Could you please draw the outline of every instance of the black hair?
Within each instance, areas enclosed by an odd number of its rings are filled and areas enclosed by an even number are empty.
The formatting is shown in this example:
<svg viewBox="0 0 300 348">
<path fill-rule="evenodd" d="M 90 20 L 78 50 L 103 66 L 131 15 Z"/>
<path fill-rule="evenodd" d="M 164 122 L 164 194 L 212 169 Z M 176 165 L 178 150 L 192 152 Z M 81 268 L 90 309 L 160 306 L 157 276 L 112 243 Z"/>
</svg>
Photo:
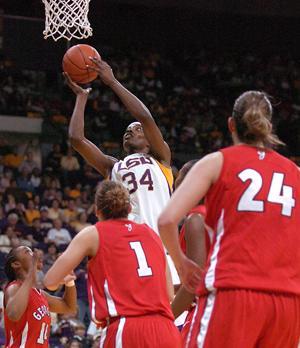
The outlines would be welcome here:
<svg viewBox="0 0 300 348">
<path fill-rule="evenodd" d="M 8 254 L 6 258 L 6 260 L 4 270 L 7 277 L 9 281 L 10 282 L 14 281 L 17 278 L 15 270 L 13 269 L 12 264 L 13 262 L 17 261 L 17 248 L 12 248 Z"/>
</svg>

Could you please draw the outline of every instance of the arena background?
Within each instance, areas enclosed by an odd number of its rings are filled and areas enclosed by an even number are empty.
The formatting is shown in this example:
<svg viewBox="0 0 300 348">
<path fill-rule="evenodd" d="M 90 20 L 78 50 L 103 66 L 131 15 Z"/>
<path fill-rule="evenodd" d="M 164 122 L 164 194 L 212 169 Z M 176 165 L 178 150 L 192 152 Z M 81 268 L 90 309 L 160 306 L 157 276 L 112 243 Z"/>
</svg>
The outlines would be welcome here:
<svg viewBox="0 0 300 348">
<path fill-rule="evenodd" d="M 93 45 L 112 66 L 117 75 L 125 85 L 142 99 L 152 112 L 172 150 L 174 175 L 183 163 L 231 143 L 225 124 L 234 100 L 241 92 L 250 89 L 263 89 L 273 97 L 275 126 L 280 137 L 287 145 L 278 150 L 300 164 L 300 4 L 298 0 L 281 1 L 269 0 L 215 0 L 211 1 L 195 0 L 91 0 L 89 17 L 94 33 L 93 37 L 82 42 Z M 69 45 L 64 39 L 57 42 L 43 39 L 44 19 L 44 5 L 38 0 L 1 0 L 0 5 L 0 243 L 0 260 L 3 267 L 5 252 L 21 241 L 44 250 L 47 268 L 57 255 L 49 251 L 49 241 L 33 241 L 27 236 L 39 229 L 32 221 L 41 217 L 43 211 L 50 210 L 56 216 L 52 201 L 59 201 L 59 216 L 65 229 L 73 236 L 79 227 L 96 221 L 92 211 L 93 189 L 102 178 L 89 168 L 80 157 L 73 153 L 79 167 L 69 171 L 53 155 L 52 145 L 60 144 L 59 158 L 66 156 L 68 150 L 67 129 L 74 102 L 74 96 L 64 84 L 61 74 L 61 61 L 66 48 L 79 42 L 73 39 Z M 120 141 L 125 127 L 132 120 L 118 101 L 101 83 L 95 81 L 86 116 L 87 137 L 104 148 L 106 152 L 119 157 L 122 153 Z M 74 320 L 63 318 L 58 320 L 51 347 L 68 347 L 58 339 L 60 334 L 68 338 L 85 335 L 89 323 L 86 315 L 82 325 Z M 39 165 L 39 172 L 22 174 L 21 165 L 25 162 L 28 149 L 32 150 Z M 82 308 L 86 308 L 84 284 L 85 273 L 80 271 L 81 283 L 79 292 Z M 13 153 L 19 164 L 9 162 Z M 6 283 L 1 267 L 1 286 Z M 30 198 L 34 199 L 34 209 L 29 208 Z M 17 222 L 13 221 L 11 214 L 17 214 Z M 13 177 L 7 178 L 5 172 L 10 172 Z M 48 229 L 42 229 L 46 237 Z M 83 346 L 91 347 L 87 341 Z M 6 232 L 11 226 L 13 231 Z M 3 331 L 0 339 L 3 343 Z"/>
</svg>

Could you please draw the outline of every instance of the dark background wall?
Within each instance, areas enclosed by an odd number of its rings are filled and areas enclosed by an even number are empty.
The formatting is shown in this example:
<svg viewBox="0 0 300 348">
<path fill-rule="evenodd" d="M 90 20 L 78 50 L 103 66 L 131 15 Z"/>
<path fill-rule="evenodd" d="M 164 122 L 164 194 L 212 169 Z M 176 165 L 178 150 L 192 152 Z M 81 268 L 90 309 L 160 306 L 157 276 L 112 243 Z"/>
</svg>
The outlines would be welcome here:
<svg viewBox="0 0 300 348">
<path fill-rule="evenodd" d="M 101 47 L 108 45 L 116 46 L 124 50 L 129 46 L 135 46 L 159 49 L 174 56 L 184 56 L 185 52 L 192 50 L 197 51 L 202 48 L 208 48 L 218 54 L 242 54 L 249 51 L 258 51 L 265 54 L 277 52 L 299 56 L 300 28 L 300 2 L 295 0 L 284 1 L 258 0 L 249 1 L 239 0 L 213 0 L 209 1 L 195 0 L 186 1 L 180 0 L 145 0 L 141 1 L 133 0 L 92 0 L 90 4 L 90 11 L 89 18 L 94 30 L 94 36 L 86 42 L 96 46 L 101 53 Z M 4 13 L 4 22 L 3 29 L 4 33 L 3 52 L 15 61 L 17 65 L 29 68 L 40 68 L 50 70 L 60 70 L 61 59 L 67 47 L 66 41 L 62 40 L 55 43 L 52 39 L 44 40 L 42 36 L 44 25 L 44 8 L 41 0 L 6 0 L 3 5 Z M 31 20 L 20 19 L 13 16 L 29 16 Z M 72 46 L 77 42 L 71 41 Z"/>
</svg>

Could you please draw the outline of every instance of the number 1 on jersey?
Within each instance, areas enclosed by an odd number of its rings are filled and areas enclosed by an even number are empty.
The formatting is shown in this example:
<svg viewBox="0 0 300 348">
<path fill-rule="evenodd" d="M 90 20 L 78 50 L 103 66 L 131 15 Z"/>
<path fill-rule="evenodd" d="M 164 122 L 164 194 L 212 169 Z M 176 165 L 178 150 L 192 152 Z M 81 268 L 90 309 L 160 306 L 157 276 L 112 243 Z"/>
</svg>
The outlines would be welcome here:
<svg viewBox="0 0 300 348">
<path fill-rule="evenodd" d="M 137 241 L 133 242 L 131 242 L 129 243 L 131 248 L 135 253 L 137 259 L 138 265 L 137 271 L 140 278 L 141 277 L 150 276 L 154 273 L 152 273 L 152 268 L 148 265 L 147 261 L 141 242 Z"/>
</svg>

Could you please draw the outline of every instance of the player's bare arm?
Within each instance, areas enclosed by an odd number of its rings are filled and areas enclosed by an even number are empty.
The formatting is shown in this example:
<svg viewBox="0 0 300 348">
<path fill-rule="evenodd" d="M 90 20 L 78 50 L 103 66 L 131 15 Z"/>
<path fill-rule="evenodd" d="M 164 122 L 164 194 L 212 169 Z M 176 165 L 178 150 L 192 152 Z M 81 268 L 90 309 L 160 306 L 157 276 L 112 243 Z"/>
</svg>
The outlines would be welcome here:
<svg viewBox="0 0 300 348">
<path fill-rule="evenodd" d="M 223 158 L 222 153 L 218 152 L 206 156 L 197 163 L 189 172 L 178 189 L 177 189 L 159 218 L 158 223 L 161 238 L 164 244 L 171 256 L 181 278 L 182 282 L 189 291 L 193 293 L 201 279 L 201 270 L 199 266 L 184 255 L 179 245 L 178 236 L 178 223 L 205 195 L 212 184 L 216 181 L 220 174 L 223 162 Z M 197 186 L 197 190 L 193 189 Z"/>
<path fill-rule="evenodd" d="M 148 108 L 134 95 L 129 91 L 116 79 L 110 66 L 105 61 L 95 58 L 91 58 L 97 67 L 90 67 L 90 69 L 97 71 L 98 74 L 103 83 L 110 87 L 120 99 L 130 114 L 138 121 L 142 124 L 143 130 L 146 138 L 150 145 L 150 151 L 153 156 L 162 163 L 167 166 L 170 166 L 171 156 L 170 150 L 154 120 Z"/>
<path fill-rule="evenodd" d="M 76 289 L 75 282 L 76 277 L 74 273 L 71 273 L 64 278 L 63 283 L 65 285 L 65 289 L 62 299 L 61 297 L 53 296 L 44 291 L 44 293 L 47 298 L 48 303 L 50 312 L 58 313 L 63 314 L 76 314 L 77 310 L 77 293 Z"/>
<path fill-rule="evenodd" d="M 65 79 L 68 85 L 73 92 L 76 96 L 76 102 L 69 126 L 69 137 L 72 147 L 94 168 L 104 177 L 108 177 L 113 166 L 116 161 L 116 159 L 106 155 L 94 144 L 85 137 L 84 128 L 84 118 L 85 108 L 88 98 L 88 96 L 91 90 L 90 88 L 85 89 L 80 87 L 79 85 L 72 81 L 68 74 L 64 73 Z"/>
<path fill-rule="evenodd" d="M 187 218 L 185 224 L 186 254 L 188 258 L 196 263 L 202 269 L 204 269 L 207 257 L 205 235 L 205 226 L 203 218 L 200 214 L 193 214 Z M 192 303 L 195 297 L 195 294 L 190 292 L 182 285 L 179 289 L 171 305 L 173 313 L 176 318 L 187 309 Z"/>
<path fill-rule="evenodd" d="M 28 305 L 28 303 L 30 292 L 33 286 L 35 286 L 36 278 L 37 262 L 37 258 L 35 254 L 32 260 L 28 273 L 24 280 L 21 284 L 17 283 L 10 286 L 6 289 L 4 297 L 4 305 L 8 318 L 12 321 L 18 321 L 21 317 L 25 311 Z"/>
<path fill-rule="evenodd" d="M 85 228 L 79 233 L 75 237 L 71 242 L 68 247 L 60 257 L 56 261 L 46 274 L 43 282 L 45 287 L 50 290 L 56 290 L 67 275 L 72 272 L 87 255 L 91 257 L 95 255 L 98 249 L 99 244 L 99 240 L 97 230 L 95 226 L 90 226 Z"/>
</svg>

